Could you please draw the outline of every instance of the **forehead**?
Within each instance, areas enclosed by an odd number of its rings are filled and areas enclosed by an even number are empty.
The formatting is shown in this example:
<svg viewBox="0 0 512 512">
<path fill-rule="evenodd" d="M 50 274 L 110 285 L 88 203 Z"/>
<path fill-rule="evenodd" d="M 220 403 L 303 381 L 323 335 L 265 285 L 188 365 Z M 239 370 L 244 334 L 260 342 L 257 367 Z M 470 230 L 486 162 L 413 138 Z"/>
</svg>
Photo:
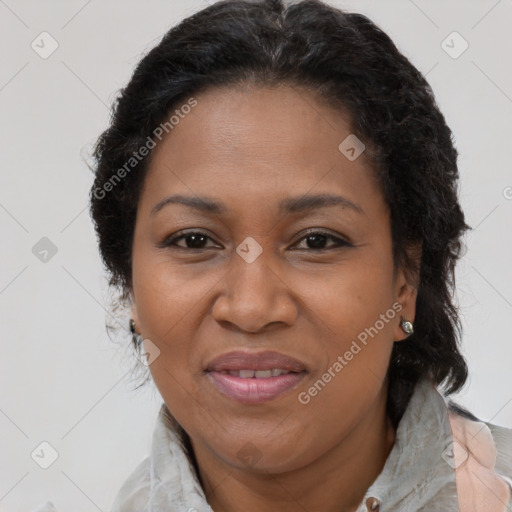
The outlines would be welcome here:
<svg viewBox="0 0 512 512">
<path fill-rule="evenodd" d="M 262 164 L 270 161 L 275 165 L 291 157 L 305 165 L 316 160 L 320 152 L 326 152 L 338 159 L 337 145 L 351 132 L 347 118 L 327 105 L 318 103 L 311 92 L 301 88 L 282 85 L 274 88 L 251 86 L 247 85 L 234 88 L 226 87 L 213 89 L 196 97 L 197 106 L 174 127 L 162 146 L 170 150 L 181 148 L 179 156 L 182 163 L 204 161 L 214 154 L 216 158 L 224 158 L 230 162 L 256 155 Z"/>
<path fill-rule="evenodd" d="M 195 96 L 197 104 L 189 113 L 181 115 L 179 121 L 156 147 L 146 179 L 144 195 L 156 199 L 168 193 L 185 193 L 189 195 L 221 195 L 229 200 L 258 205 L 263 201 L 269 202 L 274 198 L 308 192 L 336 192 L 354 196 L 380 193 L 364 151 L 356 160 L 351 161 L 340 151 L 339 146 L 351 133 L 350 120 L 346 115 L 322 102 L 306 89 L 282 85 L 273 88 L 252 86 L 216 88 Z"/>
</svg>

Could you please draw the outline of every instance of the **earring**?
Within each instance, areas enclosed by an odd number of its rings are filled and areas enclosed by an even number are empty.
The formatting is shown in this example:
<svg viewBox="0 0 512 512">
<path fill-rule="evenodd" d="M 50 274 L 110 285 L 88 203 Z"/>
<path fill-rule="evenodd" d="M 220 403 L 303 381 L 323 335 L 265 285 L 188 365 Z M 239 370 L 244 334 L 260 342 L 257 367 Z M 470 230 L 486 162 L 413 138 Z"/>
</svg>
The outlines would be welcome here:
<svg viewBox="0 0 512 512">
<path fill-rule="evenodd" d="M 409 335 L 413 334 L 414 330 L 413 323 L 403 318 L 402 319 L 400 323 L 400 324 L 405 333 Z"/>
<path fill-rule="evenodd" d="M 129 326 L 130 331 L 132 334 L 132 338 L 134 343 L 137 348 L 139 348 L 142 342 L 142 336 L 136 332 L 135 327 L 135 321 L 132 319 L 130 319 Z"/>
</svg>

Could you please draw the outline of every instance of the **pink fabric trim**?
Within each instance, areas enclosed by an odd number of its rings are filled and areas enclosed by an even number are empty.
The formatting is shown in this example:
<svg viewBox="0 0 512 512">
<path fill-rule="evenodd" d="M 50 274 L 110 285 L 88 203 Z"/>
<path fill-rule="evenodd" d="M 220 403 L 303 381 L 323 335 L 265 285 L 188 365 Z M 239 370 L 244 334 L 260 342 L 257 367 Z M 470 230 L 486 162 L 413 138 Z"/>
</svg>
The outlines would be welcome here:
<svg viewBox="0 0 512 512">
<path fill-rule="evenodd" d="M 510 488 L 506 481 L 495 472 L 496 456 L 496 450 L 491 432 L 488 426 L 482 422 L 473 421 L 450 411 L 448 412 L 453 438 L 453 462 L 455 470 L 458 499 L 460 512 L 506 512 L 508 503 L 510 499 Z"/>
</svg>

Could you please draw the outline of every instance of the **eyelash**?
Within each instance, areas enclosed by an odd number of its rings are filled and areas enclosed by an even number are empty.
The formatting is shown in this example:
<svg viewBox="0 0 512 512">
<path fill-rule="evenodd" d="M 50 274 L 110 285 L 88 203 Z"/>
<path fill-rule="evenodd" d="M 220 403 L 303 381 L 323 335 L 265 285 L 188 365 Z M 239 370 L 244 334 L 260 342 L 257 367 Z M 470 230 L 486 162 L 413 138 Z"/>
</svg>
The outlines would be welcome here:
<svg viewBox="0 0 512 512">
<path fill-rule="evenodd" d="M 179 233 L 166 238 L 157 246 L 160 248 L 168 248 L 175 246 L 176 248 L 188 251 L 194 251 L 198 252 L 208 249 L 207 247 L 194 249 L 195 248 L 182 247 L 175 245 L 177 241 L 191 235 L 199 235 L 207 238 L 211 240 L 211 237 L 205 232 L 194 230 Z M 297 241 L 297 243 L 302 241 L 313 235 L 320 235 L 335 241 L 337 242 L 334 247 L 330 247 L 318 249 L 305 249 L 309 251 L 319 252 L 346 247 L 354 247 L 348 241 L 336 236 L 329 232 L 316 229 L 318 230 L 312 230 L 304 234 L 304 236 Z"/>
</svg>

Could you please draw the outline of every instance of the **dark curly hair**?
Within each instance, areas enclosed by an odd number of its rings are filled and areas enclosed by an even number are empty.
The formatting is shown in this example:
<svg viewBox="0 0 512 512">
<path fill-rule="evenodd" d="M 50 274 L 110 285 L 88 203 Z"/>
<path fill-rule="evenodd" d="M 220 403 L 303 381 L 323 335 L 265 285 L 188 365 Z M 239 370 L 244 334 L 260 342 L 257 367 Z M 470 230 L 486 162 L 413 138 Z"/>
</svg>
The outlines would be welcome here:
<svg viewBox="0 0 512 512">
<path fill-rule="evenodd" d="M 420 72 L 402 55 L 388 36 L 364 15 L 342 11 L 317 0 L 305 0 L 284 5 L 283 0 L 222 0 L 192 15 L 167 32 L 161 41 L 138 64 L 129 83 L 120 93 L 113 107 L 110 127 L 101 134 L 94 149 L 95 179 L 90 195 L 90 209 L 98 237 L 101 255 L 110 277 L 110 286 L 121 288 L 123 301 L 127 299 L 132 276 L 132 243 L 138 201 L 151 154 L 137 161 L 130 172 L 118 173 L 176 108 L 190 97 L 210 88 L 248 84 L 274 85 L 279 84 L 304 87 L 350 117 L 352 130 L 364 143 L 390 210 L 394 267 L 404 268 L 418 286 L 415 329 L 407 342 L 394 344 L 388 374 L 388 414 L 396 428 L 419 378 L 429 377 L 438 385 L 444 385 L 446 395 L 461 390 L 468 377 L 467 366 L 458 346 L 461 330 L 457 310 L 453 303 L 454 267 L 462 249 L 461 238 L 467 227 L 457 197 L 457 152 L 453 144 L 451 131 L 437 105 L 431 88 Z M 421 265 L 417 261 L 410 247 L 421 247 Z"/>
</svg>

